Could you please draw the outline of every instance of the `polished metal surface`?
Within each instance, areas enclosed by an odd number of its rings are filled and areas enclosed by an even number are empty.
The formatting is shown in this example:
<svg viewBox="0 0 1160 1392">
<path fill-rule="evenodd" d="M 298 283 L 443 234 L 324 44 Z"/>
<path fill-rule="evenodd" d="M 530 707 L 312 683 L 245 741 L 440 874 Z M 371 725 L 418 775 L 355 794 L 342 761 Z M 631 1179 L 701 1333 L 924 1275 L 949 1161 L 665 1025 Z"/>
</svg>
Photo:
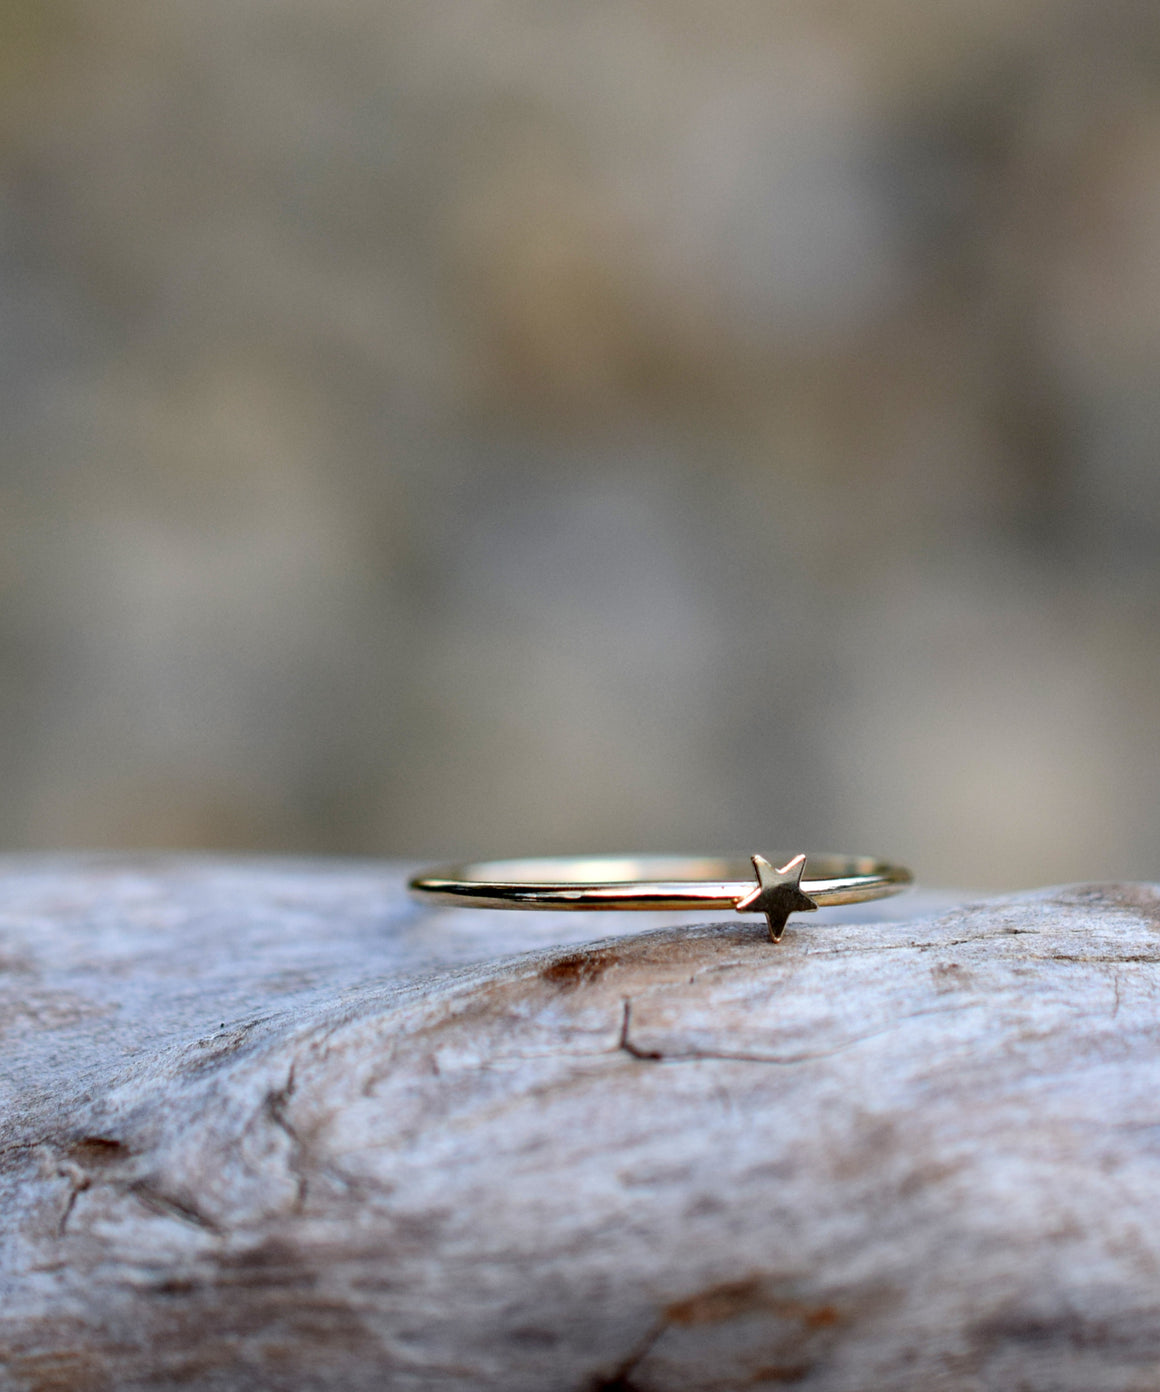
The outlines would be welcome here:
<svg viewBox="0 0 1160 1392">
<path fill-rule="evenodd" d="M 566 910 L 694 910 L 702 908 L 722 908 L 766 914 L 772 940 L 778 941 L 788 913 L 823 906 L 855 903 L 901 892 L 913 881 L 909 870 L 869 857 L 823 854 L 788 856 L 779 871 L 765 857 L 753 856 L 748 861 L 728 858 L 663 856 L 653 857 L 597 856 L 490 861 L 435 868 L 421 872 L 410 881 L 410 891 L 428 902 L 464 907 Z"/>
</svg>

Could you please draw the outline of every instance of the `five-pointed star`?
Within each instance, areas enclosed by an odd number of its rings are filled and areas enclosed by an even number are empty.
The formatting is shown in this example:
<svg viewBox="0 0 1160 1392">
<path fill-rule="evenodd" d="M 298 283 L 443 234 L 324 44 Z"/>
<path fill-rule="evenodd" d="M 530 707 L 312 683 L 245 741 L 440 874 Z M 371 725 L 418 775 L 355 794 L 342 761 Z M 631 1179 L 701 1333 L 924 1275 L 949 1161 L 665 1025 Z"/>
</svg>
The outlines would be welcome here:
<svg viewBox="0 0 1160 1392">
<path fill-rule="evenodd" d="M 758 881 L 757 887 L 737 901 L 736 910 L 740 913 L 762 913 L 767 917 L 771 942 L 780 942 L 788 916 L 793 912 L 813 910 L 819 906 L 800 890 L 800 880 L 807 856 L 798 854 L 777 870 L 762 856 L 755 854 L 751 857 Z"/>
</svg>

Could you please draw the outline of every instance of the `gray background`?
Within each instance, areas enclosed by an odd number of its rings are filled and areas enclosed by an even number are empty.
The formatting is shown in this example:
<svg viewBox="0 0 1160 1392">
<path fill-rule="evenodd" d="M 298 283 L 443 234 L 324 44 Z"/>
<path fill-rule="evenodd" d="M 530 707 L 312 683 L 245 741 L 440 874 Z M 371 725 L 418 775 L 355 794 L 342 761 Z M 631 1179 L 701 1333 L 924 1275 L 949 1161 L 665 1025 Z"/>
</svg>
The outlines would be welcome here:
<svg viewBox="0 0 1160 1392">
<path fill-rule="evenodd" d="M 1160 457 L 1160 13 L 1155 5 L 1023 0 L 714 1 L 4 0 L 0 29 L 0 846 L 171 846 L 422 856 L 588 849 L 868 849 L 905 858 L 930 882 L 1002 888 L 1091 877 L 1160 876 Z"/>
</svg>

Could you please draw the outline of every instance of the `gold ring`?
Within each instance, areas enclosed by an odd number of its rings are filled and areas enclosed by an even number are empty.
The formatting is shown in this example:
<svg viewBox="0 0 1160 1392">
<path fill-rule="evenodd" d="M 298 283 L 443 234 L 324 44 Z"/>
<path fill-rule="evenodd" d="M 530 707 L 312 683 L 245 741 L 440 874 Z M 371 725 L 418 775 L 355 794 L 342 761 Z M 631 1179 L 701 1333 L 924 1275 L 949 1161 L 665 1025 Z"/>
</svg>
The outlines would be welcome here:
<svg viewBox="0 0 1160 1392">
<path fill-rule="evenodd" d="M 691 910 L 725 906 L 741 913 L 765 914 L 772 942 L 779 942 L 790 913 L 869 900 L 896 894 L 913 882 L 909 870 L 868 857 L 794 854 L 778 868 L 761 855 L 751 855 L 752 873 L 744 860 L 706 857 L 566 857 L 492 861 L 429 869 L 415 876 L 408 885 L 412 893 L 428 902 L 465 907 L 556 910 Z"/>
</svg>

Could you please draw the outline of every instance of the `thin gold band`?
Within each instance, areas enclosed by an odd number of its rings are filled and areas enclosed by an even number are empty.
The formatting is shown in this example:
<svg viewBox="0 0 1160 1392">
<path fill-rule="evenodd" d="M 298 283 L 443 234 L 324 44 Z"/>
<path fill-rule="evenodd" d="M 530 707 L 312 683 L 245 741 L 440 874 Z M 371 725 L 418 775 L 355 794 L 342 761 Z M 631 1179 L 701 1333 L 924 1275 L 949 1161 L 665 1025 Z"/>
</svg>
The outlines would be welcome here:
<svg viewBox="0 0 1160 1392">
<path fill-rule="evenodd" d="M 578 857 L 490 861 L 425 870 L 410 881 L 410 890 L 428 902 L 465 907 L 556 910 L 650 910 L 681 911 L 715 907 L 767 913 L 772 937 L 779 938 L 785 915 L 771 914 L 755 888 L 768 894 L 776 888 L 790 894 L 785 913 L 826 905 L 849 904 L 899 893 L 913 881 L 909 870 L 873 858 L 839 855 L 813 855 L 787 858 L 787 864 L 776 873 L 760 855 L 750 861 L 707 857 Z M 792 902 L 794 891 L 806 902 Z"/>
</svg>

